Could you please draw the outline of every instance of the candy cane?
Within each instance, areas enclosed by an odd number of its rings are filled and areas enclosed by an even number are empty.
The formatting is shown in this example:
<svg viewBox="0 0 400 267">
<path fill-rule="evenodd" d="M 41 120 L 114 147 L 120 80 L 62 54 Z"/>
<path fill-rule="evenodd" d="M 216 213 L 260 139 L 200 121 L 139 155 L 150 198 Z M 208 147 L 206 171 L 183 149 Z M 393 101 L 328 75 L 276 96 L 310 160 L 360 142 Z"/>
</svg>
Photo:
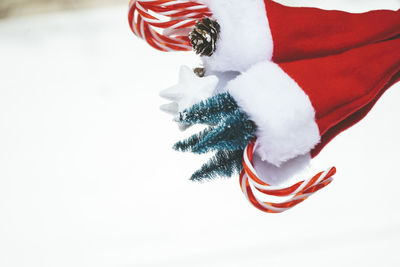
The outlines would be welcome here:
<svg viewBox="0 0 400 267">
<path fill-rule="evenodd" d="M 314 193 L 325 187 L 332 182 L 333 178 L 332 176 L 336 173 L 336 168 L 333 167 L 312 177 L 307 180 L 299 182 L 291 186 L 287 187 L 272 186 L 262 181 L 258 176 L 253 166 L 253 155 L 255 148 L 255 141 L 253 141 L 245 148 L 243 159 L 243 165 L 244 167 L 239 177 L 239 180 L 242 191 L 251 204 L 262 211 L 270 213 L 278 213 L 283 212 L 297 205 L 302 202 Z M 291 197 L 281 203 L 264 202 L 258 199 L 254 194 L 252 190 L 251 183 L 254 188 L 265 195 L 283 197 Z"/>
<path fill-rule="evenodd" d="M 155 48 L 162 51 L 187 51 L 192 50 L 188 36 L 190 30 L 198 20 L 204 17 L 210 17 L 212 14 L 207 6 L 196 1 L 190 0 L 145 0 L 141 1 L 135 0 L 130 0 L 128 16 L 130 27 L 134 34 L 143 39 L 150 45 Z M 156 29 L 165 31 L 160 33 Z"/>
</svg>

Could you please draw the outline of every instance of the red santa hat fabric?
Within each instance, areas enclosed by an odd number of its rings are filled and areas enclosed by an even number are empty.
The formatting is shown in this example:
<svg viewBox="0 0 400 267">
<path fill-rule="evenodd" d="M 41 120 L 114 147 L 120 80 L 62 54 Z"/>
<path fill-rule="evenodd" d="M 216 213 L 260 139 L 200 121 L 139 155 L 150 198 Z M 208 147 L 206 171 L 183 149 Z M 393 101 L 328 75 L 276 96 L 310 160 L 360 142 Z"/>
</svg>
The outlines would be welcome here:
<svg viewBox="0 0 400 267">
<path fill-rule="evenodd" d="M 206 0 L 208 5 L 221 27 L 221 32 L 216 51 L 211 57 L 202 57 L 207 71 L 214 72 L 237 71 L 242 73 L 227 84 L 226 88 L 233 96 L 241 107 L 258 126 L 256 167 L 263 168 L 263 173 L 276 180 L 284 178 L 305 165 L 310 158 L 316 156 L 327 143 L 340 132 L 353 125 L 365 116 L 383 93 L 400 78 L 400 11 L 380 10 L 356 14 L 340 11 L 332 11 L 310 8 L 287 7 L 269 0 Z"/>
<path fill-rule="evenodd" d="M 321 142 L 316 146 L 312 152 L 312 156 L 317 155 L 320 150 L 336 135 L 357 122 L 371 109 L 373 105 L 384 92 L 384 91 L 400 79 L 400 38 L 390 40 L 366 45 L 359 48 L 353 49 L 337 55 L 307 60 L 303 60 L 286 63 L 279 63 L 279 65 L 289 76 L 295 80 L 308 96 L 316 112 L 315 118 L 318 125 L 321 138 Z"/>
<path fill-rule="evenodd" d="M 261 60 L 267 59 L 276 62 L 287 62 L 296 60 L 320 57 L 341 53 L 347 50 L 396 37 L 400 34 L 400 10 L 395 11 L 389 10 L 379 10 L 356 14 L 348 12 L 305 7 L 290 7 L 268 0 L 203 0 L 212 12 L 214 17 L 221 26 L 221 31 L 217 46 L 218 50 L 210 57 L 203 57 L 203 62 L 208 69 L 215 71 L 244 71 Z"/>
</svg>

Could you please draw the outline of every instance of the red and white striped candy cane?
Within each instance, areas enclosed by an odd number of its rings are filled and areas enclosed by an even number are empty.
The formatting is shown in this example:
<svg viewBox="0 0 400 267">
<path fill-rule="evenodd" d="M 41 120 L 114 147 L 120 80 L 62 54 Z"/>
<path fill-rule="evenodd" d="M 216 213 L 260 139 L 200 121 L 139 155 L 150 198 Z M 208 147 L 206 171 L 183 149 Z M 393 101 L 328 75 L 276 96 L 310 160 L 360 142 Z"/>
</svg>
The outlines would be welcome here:
<svg viewBox="0 0 400 267">
<path fill-rule="evenodd" d="M 189 41 L 188 34 L 197 21 L 204 17 L 210 17 L 212 14 L 207 6 L 194 0 L 131 0 L 128 14 L 129 24 L 134 34 L 143 39 L 154 48 L 163 51 L 188 51 L 192 49 Z M 158 31 L 163 30 L 162 33 Z"/>
<path fill-rule="evenodd" d="M 265 212 L 272 213 L 279 213 L 287 210 L 297 205 L 306 199 L 311 195 L 329 184 L 333 180 L 333 176 L 336 172 L 336 168 L 333 167 L 312 177 L 307 180 L 299 182 L 291 186 L 287 187 L 271 186 L 260 179 L 259 178 L 253 166 L 253 155 L 255 148 L 255 141 L 253 141 L 245 148 L 243 159 L 243 164 L 244 168 L 241 173 L 239 179 L 242 191 L 248 200 L 257 208 Z M 291 197 L 281 203 L 264 202 L 258 199 L 253 193 L 251 183 L 254 187 L 254 188 L 265 195 L 283 197 Z"/>
</svg>

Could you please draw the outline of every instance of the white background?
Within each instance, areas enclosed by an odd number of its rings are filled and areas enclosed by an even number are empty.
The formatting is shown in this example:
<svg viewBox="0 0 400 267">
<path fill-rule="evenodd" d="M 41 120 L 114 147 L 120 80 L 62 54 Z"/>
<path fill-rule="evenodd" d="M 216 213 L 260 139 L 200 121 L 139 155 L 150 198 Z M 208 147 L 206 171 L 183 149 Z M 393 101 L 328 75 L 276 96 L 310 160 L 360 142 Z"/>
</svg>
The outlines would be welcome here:
<svg viewBox="0 0 400 267">
<path fill-rule="evenodd" d="M 112 8 L 11 19 L 0 22 L 0 266 L 300 266 L 399 266 L 400 218 L 399 126 L 400 106 L 400 84 L 393 86 L 381 99 L 366 119 L 336 138 L 313 162 L 312 171 L 317 172 L 334 164 L 338 169 L 336 181 L 294 209 L 279 215 L 264 214 L 251 206 L 244 198 L 240 190 L 237 177 L 199 184 L 188 181 L 189 175 L 205 161 L 204 157 L 174 152 L 171 148 L 173 143 L 190 133 L 180 133 L 169 117 L 158 110 L 158 106 L 164 102 L 157 96 L 160 90 L 176 83 L 179 66 L 183 64 L 195 67 L 200 60 L 191 53 L 164 53 L 154 50 L 130 33 L 126 16 L 126 5 Z M 400 8 L 400 0 L 288 1 L 281 2 L 299 5 L 303 4 L 354 11 L 363 11 L 376 8 Z"/>
</svg>

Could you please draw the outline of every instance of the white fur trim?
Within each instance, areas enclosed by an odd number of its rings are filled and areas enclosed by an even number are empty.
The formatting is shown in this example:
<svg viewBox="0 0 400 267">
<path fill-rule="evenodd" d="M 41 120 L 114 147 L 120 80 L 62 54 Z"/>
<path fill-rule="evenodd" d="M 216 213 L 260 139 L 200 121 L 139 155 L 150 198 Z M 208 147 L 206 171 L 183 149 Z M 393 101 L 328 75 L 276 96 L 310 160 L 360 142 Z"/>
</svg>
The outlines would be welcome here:
<svg viewBox="0 0 400 267">
<path fill-rule="evenodd" d="M 306 154 L 296 157 L 284 163 L 279 167 L 267 162 L 261 160 L 259 156 L 257 155 L 254 156 L 254 167 L 258 174 L 260 179 L 267 183 L 271 185 L 280 185 L 287 181 L 295 175 L 301 175 L 307 171 L 311 161 L 311 157 L 309 153 Z"/>
<path fill-rule="evenodd" d="M 267 161 L 272 164 L 278 167 L 285 162 L 298 156 L 308 153 L 320 140 L 320 136 L 318 127 L 315 121 L 315 112 L 308 97 L 295 81 L 286 74 L 277 64 L 267 61 L 257 64 L 227 84 L 227 88 L 238 104 L 258 126 L 257 134 L 258 145 L 256 151 L 263 161 Z"/>
<path fill-rule="evenodd" d="M 273 43 L 266 12 L 264 0 L 202 0 L 209 7 L 213 14 L 213 18 L 217 20 L 221 27 L 220 37 L 217 42 L 217 49 L 211 57 L 202 57 L 203 63 L 207 70 L 212 71 L 245 71 L 256 63 L 265 60 L 271 60 L 273 51 Z"/>
</svg>

